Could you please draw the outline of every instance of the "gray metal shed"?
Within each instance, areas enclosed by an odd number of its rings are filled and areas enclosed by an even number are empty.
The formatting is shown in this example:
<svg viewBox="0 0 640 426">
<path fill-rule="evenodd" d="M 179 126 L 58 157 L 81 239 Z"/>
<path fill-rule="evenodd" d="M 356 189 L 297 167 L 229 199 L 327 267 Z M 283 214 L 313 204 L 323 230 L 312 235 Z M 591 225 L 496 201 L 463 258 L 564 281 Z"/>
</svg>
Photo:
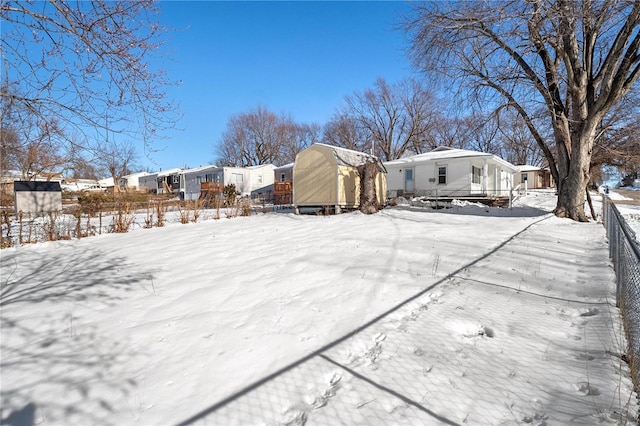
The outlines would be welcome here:
<svg viewBox="0 0 640 426">
<path fill-rule="evenodd" d="M 62 194 L 61 187 L 59 182 L 42 181 L 14 181 L 14 202 L 16 216 L 19 212 L 33 214 L 41 213 L 58 212 L 62 210 Z"/>
</svg>

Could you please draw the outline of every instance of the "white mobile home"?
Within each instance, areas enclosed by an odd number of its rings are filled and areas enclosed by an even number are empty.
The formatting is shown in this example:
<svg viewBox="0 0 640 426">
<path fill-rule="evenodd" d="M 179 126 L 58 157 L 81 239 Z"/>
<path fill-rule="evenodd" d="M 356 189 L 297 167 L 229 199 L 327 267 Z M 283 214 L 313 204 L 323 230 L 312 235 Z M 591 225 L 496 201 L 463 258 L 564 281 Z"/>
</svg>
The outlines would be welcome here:
<svg viewBox="0 0 640 426">
<path fill-rule="evenodd" d="M 507 196 L 512 188 L 513 174 L 518 170 L 514 165 L 492 154 L 446 147 L 439 147 L 430 152 L 386 162 L 388 196 L 392 198 L 403 195 L 439 197 L 499 196 Z"/>
<path fill-rule="evenodd" d="M 131 174 L 121 177 L 119 184 L 121 189 L 134 191 L 139 190 L 141 186 L 140 183 L 140 179 L 145 176 L 150 174 L 147 172 L 139 172 Z"/>
<path fill-rule="evenodd" d="M 216 182 L 223 182 L 225 186 L 234 184 L 240 196 L 250 196 L 252 192 L 264 188 L 273 184 L 274 178 L 274 172 L 275 166 L 271 164 L 245 167 L 219 167 L 216 173 Z"/>
<path fill-rule="evenodd" d="M 216 182 L 215 177 L 219 167 L 211 165 L 190 169 L 182 170 L 182 177 L 181 177 L 183 184 L 182 189 L 184 193 L 184 200 L 195 200 L 199 198 L 201 189 L 201 184 L 204 182 Z"/>
<path fill-rule="evenodd" d="M 145 190 L 152 193 L 158 193 L 158 173 L 148 173 L 148 174 L 138 177 L 138 186 L 140 190 Z"/>
<path fill-rule="evenodd" d="M 234 184 L 238 193 L 242 196 L 249 196 L 251 193 L 273 185 L 275 165 L 270 164 L 246 167 L 217 167 L 212 165 L 200 167 L 195 169 L 189 169 L 181 171 L 181 192 L 184 192 L 184 199 L 199 199 L 201 182 L 218 182 L 223 184 L 223 186 Z"/>
</svg>

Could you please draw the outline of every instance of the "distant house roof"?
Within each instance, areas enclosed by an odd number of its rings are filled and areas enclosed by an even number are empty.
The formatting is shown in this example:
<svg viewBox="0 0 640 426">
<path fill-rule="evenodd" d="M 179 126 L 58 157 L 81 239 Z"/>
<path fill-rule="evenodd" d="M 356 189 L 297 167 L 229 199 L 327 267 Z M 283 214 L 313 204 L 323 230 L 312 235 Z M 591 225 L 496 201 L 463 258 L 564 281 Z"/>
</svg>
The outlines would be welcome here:
<svg viewBox="0 0 640 426">
<path fill-rule="evenodd" d="M 170 175 L 177 174 L 183 171 L 183 169 L 181 168 L 172 168 L 174 169 L 170 169 L 163 171 L 159 171 L 157 174 L 158 177 L 168 176 Z"/>
<path fill-rule="evenodd" d="M 436 160 L 440 160 L 460 158 L 470 158 L 475 157 L 486 158 L 490 158 L 499 163 L 513 170 L 514 172 L 517 171 L 517 167 L 497 156 L 492 154 L 469 150 L 446 147 L 439 147 L 429 152 L 385 162 L 384 165 L 395 165 L 421 163 Z"/>
<path fill-rule="evenodd" d="M 292 162 L 293 163 L 289 163 L 282 166 L 277 167 L 274 169 L 275 171 L 284 170 L 292 169 L 294 167 L 294 163 Z"/>
<path fill-rule="evenodd" d="M 138 172 L 126 175 L 121 178 L 127 179 L 145 176 L 149 174 L 149 173 L 144 171 L 142 172 Z"/>
<path fill-rule="evenodd" d="M 272 164 L 262 164 L 260 165 L 248 166 L 245 168 L 251 170 L 268 167 L 276 169 L 274 168 L 276 167 Z"/>
<path fill-rule="evenodd" d="M 61 192 L 61 186 L 59 182 L 55 181 L 14 181 L 14 191 L 19 192 Z"/>
<path fill-rule="evenodd" d="M 204 166 L 200 166 L 195 168 L 186 169 L 182 170 L 182 174 L 187 174 L 196 173 L 208 170 L 219 169 L 217 168 L 220 168 L 215 165 L 208 165 Z"/>
<path fill-rule="evenodd" d="M 539 171 L 544 169 L 541 167 L 529 165 L 518 165 L 520 166 L 516 166 L 519 172 Z"/>
</svg>

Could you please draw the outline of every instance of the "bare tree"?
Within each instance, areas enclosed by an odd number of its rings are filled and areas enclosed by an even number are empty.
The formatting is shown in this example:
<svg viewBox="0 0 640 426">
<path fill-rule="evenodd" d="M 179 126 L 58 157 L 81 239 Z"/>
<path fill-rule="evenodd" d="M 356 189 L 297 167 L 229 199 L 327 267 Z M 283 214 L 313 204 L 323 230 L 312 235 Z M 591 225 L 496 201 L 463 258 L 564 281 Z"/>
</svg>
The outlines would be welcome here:
<svg viewBox="0 0 640 426">
<path fill-rule="evenodd" d="M 502 142 L 502 148 L 503 158 L 515 165 L 525 165 L 542 166 L 546 164 L 543 153 L 531 134 L 523 120 L 516 112 L 508 108 L 500 111 L 494 116 L 497 122 L 497 126 Z M 539 125 L 538 129 L 543 132 L 542 128 Z"/>
<path fill-rule="evenodd" d="M 70 149 L 65 133 L 57 120 L 42 120 L 23 105 L 10 98 L 0 98 L 0 131 L 2 150 L 2 172 L 6 172 L 9 168 L 19 170 L 24 180 L 31 180 L 44 173 L 62 172 L 69 158 Z"/>
<path fill-rule="evenodd" d="M 26 111 L 44 128 L 61 127 L 68 134 L 80 132 L 92 139 L 100 140 L 98 129 L 104 129 L 116 133 L 126 133 L 135 138 L 144 140 L 146 149 L 161 131 L 174 123 L 173 106 L 166 99 L 164 88 L 168 83 L 161 68 L 151 64 L 152 60 L 161 55 L 162 35 L 165 30 L 156 20 L 157 11 L 154 0 L 104 2 L 60 1 L 15 1 L 3 0 L 0 4 L 0 16 L 3 22 L 1 44 L 2 68 L 4 72 L 0 97 Z M 110 117 L 108 121 L 104 119 L 107 110 Z"/>
<path fill-rule="evenodd" d="M 640 2 L 628 0 L 617 1 L 579 2 L 540 0 L 523 1 L 513 0 L 502 2 L 433 3 L 414 5 L 414 15 L 406 20 L 406 28 L 412 39 L 412 55 L 418 65 L 428 72 L 438 72 L 446 76 L 449 84 L 458 84 L 470 98 L 482 97 L 484 105 L 494 105 L 497 109 L 507 105 L 517 111 L 545 156 L 558 187 L 558 197 L 555 215 L 581 221 L 587 220 L 584 210 L 586 186 L 589 180 L 589 169 L 598 127 L 609 111 L 629 93 L 640 75 Z M 553 131 L 553 139 L 549 140 L 539 131 L 532 116 L 541 104 L 545 107 L 547 124 Z"/>
<path fill-rule="evenodd" d="M 346 112 L 336 112 L 324 126 L 322 139 L 323 143 L 330 145 L 349 149 L 361 152 L 370 152 L 371 148 L 371 135 L 369 131 L 361 125 L 358 119 Z"/>
<path fill-rule="evenodd" d="M 218 164 L 244 167 L 265 164 L 275 164 L 282 165 L 293 161 L 297 153 L 311 144 L 318 141 L 320 136 L 320 126 L 313 124 L 298 124 L 289 116 L 282 114 L 278 115 L 261 106 L 247 112 L 235 114 L 229 118 L 226 129 L 216 149 Z"/>
<path fill-rule="evenodd" d="M 464 149 L 469 146 L 470 134 L 469 121 L 462 117 L 454 116 L 450 117 L 442 114 L 438 114 L 434 121 L 432 128 L 429 130 L 425 145 L 426 149 L 431 150 L 436 148 L 442 146 Z"/>
<path fill-rule="evenodd" d="M 121 178 L 132 172 L 137 166 L 134 164 L 137 158 L 137 153 L 134 146 L 128 141 L 121 142 L 111 139 L 100 145 L 100 150 L 95 150 L 95 158 L 93 162 L 97 165 L 98 170 L 106 173 L 113 178 L 114 185 L 114 189 L 117 193 L 120 189 L 119 183 Z"/>
<path fill-rule="evenodd" d="M 411 79 L 405 80 L 395 85 L 389 85 L 384 79 L 380 78 L 374 83 L 374 88 L 360 93 L 356 93 L 346 99 L 350 115 L 356 118 L 360 124 L 369 134 L 374 147 L 373 153 L 379 156 L 384 160 L 391 160 L 399 158 L 407 152 L 419 153 L 423 151 L 426 138 L 434 116 L 434 97 L 419 81 Z"/>
<path fill-rule="evenodd" d="M 321 138 L 322 129 L 320 125 L 315 123 L 308 124 L 300 123 L 302 124 L 290 123 L 284 127 L 288 127 L 288 131 L 282 132 L 288 135 L 284 137 L 281 152 L 278 159 L 274 162 L 279 165 L 282 165 L 294 162 L 297 154 L 314 143 L 320 142 Z"/>
<path fill-rule="evenodd" d="M 614 168 L 623 175 L 634 176 L 640 169 L 640 119 L 639 98 L 627 99 L 616 106 L 602 121 L 599 127 L 593 151 L 591 162 L 591 182 L 603 182 L 602 167 L 609 166 Z"/>
</svg>

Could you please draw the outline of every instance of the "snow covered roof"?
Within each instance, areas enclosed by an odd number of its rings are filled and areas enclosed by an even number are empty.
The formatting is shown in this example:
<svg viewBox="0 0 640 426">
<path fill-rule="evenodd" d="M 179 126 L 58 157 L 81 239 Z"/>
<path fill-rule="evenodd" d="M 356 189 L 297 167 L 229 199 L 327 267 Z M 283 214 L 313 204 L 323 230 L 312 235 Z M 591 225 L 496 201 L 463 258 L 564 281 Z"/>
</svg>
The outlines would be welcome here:
<svg viewBox="0 0 640 426">
<path fill-rule="evenodd" d="M 276 168 L 275 165 L 271 164 L 263 164 L 259 165 L 250 166 L 244 167 L 249 170 L 253 170 L 263 168 L 270 168 L 274 169 Z"/>
<path fill-rule="evenodd" d="M 523 172 L 536 171 L 542 170 L 543 168 L 537 166 L 527 165 L 519 165 L 517 166 L 516 166 L 519 172 Z"/>
<path fill-rule="evenodd" d="M 190 173 L 195 173 L 207 170 L 210 170 L 219 168 L 218 166 L 214 165 L 208 165 L 204 166 L 200 166 L 195 168 L 185 169 L 181 172 L 185 174 Z"/>
<path fill-rule="evenodd" d="M 139 172 L 133 173 L 123 176 L 124 179 L 136 178 L 137 177 L 145 176 L 150 174 L 149 172 L 141 171 L 143 172 Z"/>
<path fill-rule="evenodd" d="M 282 166 L 277 167 L 273 170 L 285 170 L 292 169 L 294 165 L 293 161 L 292 163 L 289 163 Z"/>
<path fill-rule="evenodd" d="M 356 167 L 361 165 L 365 163 L 367 158 L 374 159 L 379 162 L 381 161 L 376 156 L 362 152 L 357 151 L 345 148 L 334 146 L 321 143 L 315 143 L 311 146 L 316 146 L 325 147 L 333 150 L 339 165 L 348 166 L 352 166 Z"/>
<path fill-rule="evenodd" d="M 517 167 L 512 164 L 493 154 L 476 151 L 447 147 L 439 147 L 429 152 L 385 162 L 384 161 L 385 166 L 390 165 L 398 165 L 422 163 L 436 160 L 440 160 L 460 158 L 489 158 L 514 171 L 517 171 Z"/>
<path fill-rule="evenodd" d="M 174 174 L 177 174 L 183 171 L 183 169 L 181 168 L 172 168 L 174 169 L 170 169 L 163 171 L 158 172 L 157 175 L 159 177 L 166 176 Z"/>
</svg>

